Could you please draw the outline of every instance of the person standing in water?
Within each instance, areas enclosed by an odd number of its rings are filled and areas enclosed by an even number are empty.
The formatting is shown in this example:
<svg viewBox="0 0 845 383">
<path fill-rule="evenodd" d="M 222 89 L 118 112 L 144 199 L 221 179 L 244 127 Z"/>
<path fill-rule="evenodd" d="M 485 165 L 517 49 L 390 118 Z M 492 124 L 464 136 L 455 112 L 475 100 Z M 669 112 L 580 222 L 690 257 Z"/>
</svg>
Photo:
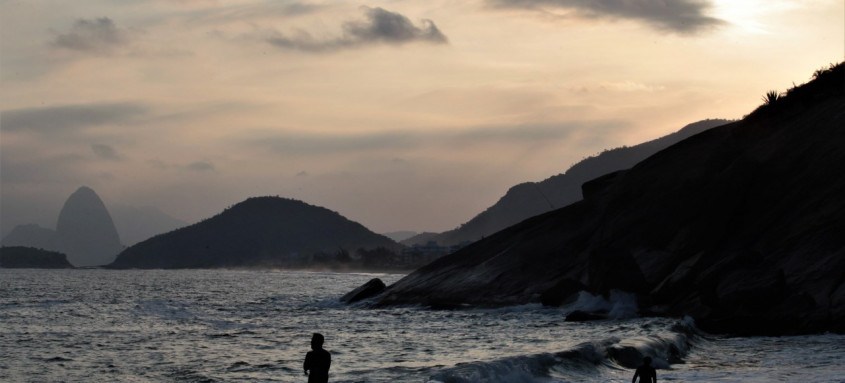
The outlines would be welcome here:
<svg viewBox="0 0 845 383">
<path fill-rule="evenodd" d="M 652 359 L 649 357 L 643 357 L 643 364 L 637 368 L 634 376 L 631 383 L 636 383 L 638 376 L 640 379 L 640 383 L 657 383 L 656 375 L 656 371 L 651 365 Z"/>
<path fill-rule="evenodd" d="M 305 375 L 308 376 L 308 383 L 328 383 L 328 374 L 331 363 L 331 354 L 323 348 L 324 336 L 319 333 L 313 333 L 311 341 L 311 345 L 312 351 L 308 352 L 306 355 L 303 367 Z"/>
</svg>

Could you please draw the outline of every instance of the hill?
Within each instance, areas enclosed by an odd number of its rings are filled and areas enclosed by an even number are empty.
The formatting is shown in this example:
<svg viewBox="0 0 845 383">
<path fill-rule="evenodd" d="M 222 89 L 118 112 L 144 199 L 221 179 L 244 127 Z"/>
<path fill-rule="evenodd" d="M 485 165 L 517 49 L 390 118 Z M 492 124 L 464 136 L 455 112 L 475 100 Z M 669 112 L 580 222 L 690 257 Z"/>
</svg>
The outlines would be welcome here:
<svg viewBox="0 0 845 383">
<path fill-rule="evenodd" d="M 442 245 L 456 245 L 467 242 L 473 242 L 529 218 L 570 204 L 582 199 L 581 184 L 602 175 L 630 167 L 659 151 L 682 140 L 711 128 L 731 122 L 720 119 L 709 119 L 690 124 L 673 133 L 657 139 L 633 146 L 611 149 L 578 162 L 564 173 L 556 175 L 539 182 L 528 182 L 516 185 L 509 189 L 506 194 L 490 207 L 459 227 L 439 234 L 424 233 L 401 242 L 406 245 L 423 244 L 429 241 L 435 241 Z"/>
<path fill-rule="evenodd" d="M 399 245 L 388 238 L 374 233 L 358 223 L 349 220 L 330 210 L 290 199 L 275 197 L 254 197 L 235 205 L 215 216 L 193 225 L 151 238 L 128 248 L 119 255 L 109 268 L 203 268 L 226 267 L 305 267 L 318 256 L 343 250 L 348 251 L 381 247 L 398 250 Z"/>
<path fill-rule="evenodd" d="M 612 290 L 631 292 L 637 296 L 641 312 L 665 315 L 691 315 L 704 330 L 745 334 L 779 334 L 845 330 L 845 176 L 845 70 L 841 64 L 815 73 L 815 80 L 773 98 L 742 120 L 695 135 L 656 154 L 627 170 L 606 175 L 583 185 L 585 199 L 558 210 L 534 217 L 427 265 L 389 287 L 379 299 L 379 304 L 498 305 L 540 302 L 557 305 L 572 299 L 582 290 L 607 296 Z"/>
<path fill-rule="evenodd" d="M 8 247 L 4 246 L 0 248 L 0 268 L 39 268 L 52 269 L 73 268 L 73 266 L 69 263 L 65 254 L 35 248 L 15 246 Z"/>
</svg>

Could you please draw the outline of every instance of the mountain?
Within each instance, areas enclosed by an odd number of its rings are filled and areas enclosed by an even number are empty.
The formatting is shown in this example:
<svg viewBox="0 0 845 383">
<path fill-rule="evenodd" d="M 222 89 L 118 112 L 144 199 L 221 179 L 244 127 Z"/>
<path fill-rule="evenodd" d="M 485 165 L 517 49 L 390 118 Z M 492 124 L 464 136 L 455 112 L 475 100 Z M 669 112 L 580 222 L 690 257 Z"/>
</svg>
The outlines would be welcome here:
<svg viewBox="0 0 845 383">
<path fill-rule="evenodd" d="M 395 231 L 381 234 L 397 242 L 400 242 L 407 239 L 418 235 L 418 233 L 413 231 Z"/>
<path fill-rule="evenodd" d="M 42 268 L 51 269 L 74 268 L 68 261 L 65 254 L 39 249 L 28 247 L 10 247 L 4 246 L 0 248 L 0 268 Z"/>
<path fill-rule="evenodd" d="M 112 262 L 117 254 L 123 249 L 116 229 L 109 213 L 99 196 L 90 188 L 83 186 L 70 195 L 59 214 L 56 231 L 56 242 L 58 250 L 67 254 L 70 262 L 76 266 L 95 266 L 104 265 Z"/>
<path fill-rule="evenodd" d="M 704 330 L 740 334 L 782 334 L 832 331 L 845 332 L 845 159 L 845 65 L 815 72 L 815 80 L 773 97 L 743 120 L 702 132 L 657 153 L 628 170 L 607 175 L 583 184 L 584 200 L 521 222 L 415 271 L 388 288 L 378 299 L 380 305 L 407 304 L 452 305 L 501 305 L 540 302 L 557 305 L 575 299 L 581 291 L 608 296 L 611 291 L 628 292 L 636 296 L 642 314 L 691 315 Z"/>
<path fill-rule="evenodd" d="M 380 247 L 398 249 L 399 245 L 387 237 L 373 233 L 360 224 L 349 220 L 333 211 L 294 200 L 275 197 L 254 197 L 235 205 L 213 217 L 193 225 L 151 238 L 125 249 L 109 267 L 114 268 L 189 268 L 306 266 L 313 255 L 328 252 L 333 253 L 343 249 L 347 251 Z"/>
<path fill-rule="evenodd" d="M 711 128 L 731 122 L 720 119 L 709 119 L 690 124 L 676 132 L 660 138 L 630 147 L 622 147 L 604 151 L 598 155 L 584 159 L 574 165 L 564 173 L 553 176 L 540 182 L 528 182 L 516 185 L 509 189 L 503 197 L 490 207 L 459 227 L 449 231 L 435 235 L 416 236 L 401 242 L 406 245 L 422 244 L 433 240 L 442 245 L 455 245 L 465 242 L 473 242 L 526 219 L 570 204 L 581 199 L 581 184 L 587 181 L 611 172 L 629 168 L 653 154 L 686 138 Z"/>
<path fill-rule="evenodd" d="M 59 214 L 56 231 L 33 224 L 16 226 L 2 241 L 3 246 L 19 246 L 36 248 L 64 253 L 74 266 L 96 266 L 108 264 L 113 261 L 115 256 L 123 249 L 120 239 L 110 215 L 104 204 L 94 190 L 83 186 L 70 195 Z"/>
<path fill-rule="evenodd" d="M 155 207 L 148 206 L 138 207 L 126 205 L 113 205 L 108 208 L 124 246 L 130 246 L 159 234 L 165 233 L 188 225 L 188 223 L 168 215 Z"/>
<path fill-rule="evenodd" d="M 4 237 L 0 243 L 2 246 L 15 247 L 19 246 L 37 248 L 48 250 L 57 250 L 56 239 L 56 234 L 55 230 L 43 228 L 36 224 L 16 225 L 9 234 Z"/>
</svg>

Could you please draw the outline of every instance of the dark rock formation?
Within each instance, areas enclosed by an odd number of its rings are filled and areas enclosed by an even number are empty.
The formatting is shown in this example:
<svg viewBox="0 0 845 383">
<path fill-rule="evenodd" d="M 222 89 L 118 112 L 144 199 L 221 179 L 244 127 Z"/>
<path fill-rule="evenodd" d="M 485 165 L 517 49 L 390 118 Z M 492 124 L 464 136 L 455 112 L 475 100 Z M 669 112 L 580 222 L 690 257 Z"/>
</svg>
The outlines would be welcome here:
<svg viewBox="0 0 845 383">
<path fill-rule="evenodd" d="M 607 319 L 608 317 L 606 312 L 587 312 L 579 310 L 575 310 L 566 315 L 565 321 L 570 322 L 581 322 L 601 320 Z"/>
<path fill-rule="evenodd" d="M 2 239 L 2 246 L 19 246 L 37 248 L 49 250 L 56 250 L 56 232 L 51 229 L 43 228 L 36 224 L 16 225 L 9 234 Z"/>
<path fill-rule="evenodd" d="M 375 278 L 341 297 L 340 301 L 347 303 L 352 303 L 375 296 L 379 294 L 385 290 L 386 286 L 379 278 Z"/>
<path fill-rule="evenodd" d="M 111 263 L 123 248 L 113 222 L 109 213 L 99 196 L 91 189 L 87 187 L 81 187 L 68 198 L 59 214 L 56 231 L 56 242 L 58 250 L 68 255 L 69 261 L 76 266 L 97 266 Z"/>
<path fill-rule="evenodd" d="M 307 267 L 313 259 L 315 254 L 335 253 L 341 250 L 353 252 L 360 248 L 369 249 L 380 247 L 397 250 L 400 246 L 388 238 L 370 231 L 360 224 L 349 220 L 330 210 L 294 200 L 275 197 L 258 197 L 248 199 L 213 217 L 193 225 L 151 238 L 126 249 L 117 258 L 109 267 L 114 268 L 203 268 L 226 267 Z"/>
<path fill-rule="evenodd" d="M 35 248 L 18 246 L 8 247 L 4 246 L 0 248 L 0 268 L 36 268 L 53 269 L 74 268 L 68 261 L 65 254 Z"/>
<path fill-rule="evenodd" d="M 607 150 L 593 157 L 586 158 L 574 165 L 564 173 L 553 176 L 540 182 L 527 182 L 512 187 L 499 201 L 458 228 L 440 234 L 426 233 L 401 241 L 404 245 L 424 244 L 429 241 L 434 241 L 441 245 L 456 245 L 466 242 L 473 242 L 526 219 L 570 204 L 582 199 L 582 183 L 609 173 L 628 168 L 659 151 L 686 138 L 731 121 L 715 119 L 700 121 L 686 126 L 675 133 L 638 145 Z"/>
<path fill-rule="evenodd" d="M 778 101 L 760 108 L 741 121 L 697 134 L 654 155 L 589 192 L 588 198 L 563 208 L 528 219 L 425 266 L 392 285 L 381 296 L 378 304 L 448 304 L 499 305 L 538 302 L 545 292 L 550 301 L 564 301 L 572 292 L 573 280 L 584 284 L 588 292 L 601 294 L 613 290 L 638 292 L 640 304 L 671 315 L 691 315 L 704 330 L 742 334 L 779 334 L 845 330 L 845 138 L 845 70 L 842 63 L 807 84 L 792 89 Z"/>
</svg>

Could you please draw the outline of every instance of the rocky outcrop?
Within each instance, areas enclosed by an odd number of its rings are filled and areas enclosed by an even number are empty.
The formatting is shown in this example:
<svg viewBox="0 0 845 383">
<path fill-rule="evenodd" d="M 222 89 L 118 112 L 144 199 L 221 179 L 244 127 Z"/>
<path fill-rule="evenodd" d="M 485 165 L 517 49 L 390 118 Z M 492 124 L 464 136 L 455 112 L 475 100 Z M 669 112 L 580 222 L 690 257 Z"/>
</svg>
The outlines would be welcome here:
<svg viewBox="0 0 845 383">
<path fill-rule="evenodd" d="M 366 283 L 341 297 L 340 301 L 346 303 L 352 303 L 376 296 L 385 290 L 386 286 L 379 278 L 374 278 Z"/>
<path fill-rule="evenodd" d="M 424 244 L 430 241 L 449 246 L 475 241 L 531 217 L 568 205 L 581 199 L 583 183 L 606 174 L 629 168 L 646 158 L 663 149 L 684 139 L 714 127 L 728 123 L 728 120 L 712 119 L 689 124 L 678 131 L 660 138 L 630 147 L 623 147 L 607 150 L 595 156 L 587 158 L 577 163 L 565 172 L 539 182 L 527 182 L 514 186 L 492 206 L 459 227 L 443 233 L 424 233 L 401 242 L 407 245 Z M 583 193 L 590 193 L 589 187 Z"/>
<path fill-rule="evenodd" d="M 216 216 L 195 224 L 145 240 L 124 250 L 109 267 L 114 268 L 204 268 L 227 267 L 307 267 L 315 260 L 315 256 L 339 252 L 354 252 L 358 249 L 384 248 L 398 250 L 399 245 L 386 237 L 372 232 L 360 224 L 349 220 L 333 211 L 294 200 L 276 197 L 254 197 L 235 205 Z"/>
<path fill-rule="evenodd" d="M 55 269 L 74 268 L 68 261 L 65 254 L 35 248 L 15 246 L 11 247 L 0 247 L 0 268 L 32 268 Z"/>
<path fill-rule="evenodd" d="M 619 290 L 636 293 L 641 310 L 669 315 L 691 315 L 704 330 L 742 334 L 782 334 L 845 330 L 845 176 L 845 71 L 842 64 L 819 74 L 814 81 L 790 90 L 787 95 L 751 113 L 743 120 L 696 135 L 655 154 L 627 171 L 589 187 L 588 198 L 563 208 L 528 219 L 425 266 L 392 285 L 380 296 L 378 304 L 447 304 L 499 305 L 538 302 L 544 297 L 551 303 L 568 301 L 579 282 L 593 295 Z"/>
<path fill-rule="evenodd" d="M 68 198 L 59 214 L 56 231 L 56 246 L 59 251 L 66 253 L 71 263 L 77 266 L 98 266 L 107 264 L 112 262 L 117 254 L 123 249 L 116 229 L 109 213 L 99 196 L 91 189 L 87 187 L 81 187 Z"/>
</svg>

